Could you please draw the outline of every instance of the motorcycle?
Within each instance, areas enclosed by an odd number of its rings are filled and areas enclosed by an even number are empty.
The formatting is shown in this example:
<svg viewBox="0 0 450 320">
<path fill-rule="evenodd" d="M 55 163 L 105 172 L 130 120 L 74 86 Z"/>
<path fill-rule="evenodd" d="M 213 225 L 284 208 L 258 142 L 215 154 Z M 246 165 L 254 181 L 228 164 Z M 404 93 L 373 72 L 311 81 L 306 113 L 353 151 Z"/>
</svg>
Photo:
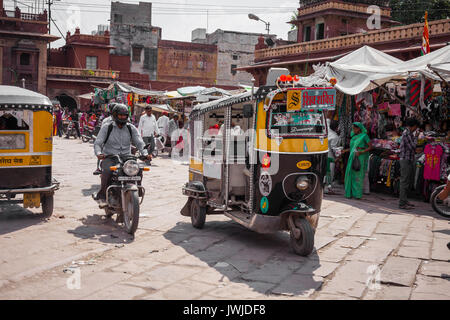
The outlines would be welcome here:
<svg viewBox="0 0 450 320">
<path fill-rule="evenodd" d="M 101 128 L 97 126 L 95 127 L 90 127 L 86 125 L 87 126 L 84 126 L 83 134 L 81 136 L 83 142 L 90 142 L 92 139 L 93 143 L 95 141 L 97 136 L 100 129 Z"/>
<path fill-rule="evenodd" d="M 107 157 L 117 158 L 117 165 L 111 167 L 112 175 L 111 181 L 106 191 L 106 204 L 102 207 L 105 211 L 107 217 L 111 217 L 115 214 L 117 214 L 116 222 L 123 222 L 125 228 L 128 233 L 133 235 L 137 229 L 139 220 L 140 205 L 144 199 L 145 189 L 141 184 L 143 175 L 143 171 L 150 171 L 143 163 L 138 163 L 138 159 L 143 160 L 143 157 L 138 157 L 131 155 L 125 155 L 123 156 L 115 155 Z"/>
<path fill-rule="evenodd" d="M 447 218 L 450 218 L 450 195 L 445 199 L 443 200 L 439 199 L 438 194 L 445 188 L 446 184 L 445 184 L 438 186 L 433 192 L 430 198 L 430 202 L 434 211 L 440 215 Z M 448 170 L 447 171 L 447 175 L 450 174 L 450 169 Z"/>
<path fill-rule="evenodd" d="M 75 126 L 76 124 L 72 121 L 70 120 L 68 123 L 66 131 L 66 139 L 70 139 L 71 136 L 75 137 L 73 138 L 78 138 L 78 135 Z"/>
</svg>

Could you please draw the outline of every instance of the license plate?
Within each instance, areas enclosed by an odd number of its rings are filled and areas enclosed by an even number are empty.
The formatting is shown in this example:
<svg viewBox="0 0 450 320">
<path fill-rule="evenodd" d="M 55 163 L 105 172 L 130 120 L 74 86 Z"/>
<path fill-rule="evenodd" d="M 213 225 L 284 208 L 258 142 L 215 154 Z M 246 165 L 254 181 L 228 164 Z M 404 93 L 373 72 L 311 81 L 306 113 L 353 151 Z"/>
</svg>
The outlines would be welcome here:
<svg viewBox="0 0 450 320">
<path fill-rule="evenodd" d="M 32 207 L 39 208 L 40 206 L 40 194 L 38 193 L 24 193 L 23 202 L 24 208 L 34 208 Z"/>
<path fill-rule="evenodd" d="M 141 177 L 140 176 L 136 176 L 130 177 L 122 176 L 117 178 L 119 179 L 117 180 L 122 181 L 140 181 L 141 179 Z"/>
</svg>

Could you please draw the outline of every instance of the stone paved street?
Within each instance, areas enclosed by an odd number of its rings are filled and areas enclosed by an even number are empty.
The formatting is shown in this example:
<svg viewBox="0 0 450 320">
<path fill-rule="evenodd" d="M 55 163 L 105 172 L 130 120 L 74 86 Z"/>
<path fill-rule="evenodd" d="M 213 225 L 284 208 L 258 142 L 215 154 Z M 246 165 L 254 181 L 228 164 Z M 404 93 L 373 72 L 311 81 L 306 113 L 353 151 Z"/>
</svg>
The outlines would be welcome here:
<svg viewBox="0 0 450 320">
<path fill-rule="evenodd" d="M 398 210 L 397 199 L 385 194 L 364 195 L 363 200 L 347 200 L 341 195 L 325 196 L 315 241 L 315 251 L 307 258 L 295 255 L 289 246 L 289 233 L 265 235 L 255 233 L 220 215 L 208 216 L 205 228 L 201 230 L 193 229 L 189 217 L 181 216 L 179 212 L 187 199 L 181 194 L 181 187 L 188 179 L 187 165 L 173 162 L 164 156 L 154 160 L 150 172 L 145 172 L 146 197 L 141 207 L 141 220 L 134 240 L 112 221 L 107 219 L 89 195 L 99 188 L 99 177 L 92 175 L 96 162 L 91 145 L 79 141 L 54 138 L 53 176 L 62 184 L 55 196 L 55 208 L 53 216 L 47 220 L 40 218 L 37 209 L 27 210 L 15 205 L 0 206 L 0 299 L 446 299 L 450 299 L 450 252 L 446 245 L 450 240 L 450 222 L 434 213 L 428 203 L 415 201 L 416 209 L 409 212 Z M 73 288 L 73 278 L 80 275 L 80 289 Z"/>
</svg>

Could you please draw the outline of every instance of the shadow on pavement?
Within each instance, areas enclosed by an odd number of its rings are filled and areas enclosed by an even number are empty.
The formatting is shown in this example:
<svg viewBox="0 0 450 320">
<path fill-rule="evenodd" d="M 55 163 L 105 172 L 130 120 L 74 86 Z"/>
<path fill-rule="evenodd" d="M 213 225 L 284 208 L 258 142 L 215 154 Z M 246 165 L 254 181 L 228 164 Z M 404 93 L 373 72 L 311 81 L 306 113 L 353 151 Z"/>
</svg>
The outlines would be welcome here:
<svg viewBox="0 0 450 320">
<path fill-rule="evenodd" d="M 315 270 L 321 266 L 316 250 L 308 257 L 297 256 L 290 247 L 288 232 L 281 232 L 270 234 L 260 234 L 247 229 L 232 221 L 212 221 L 206 223 L 204 229 L 198 230 L 193 228 L 190 223 L 180 222 L 174 227 L 162 235 L 174 244 L 182 248 L 191 255 L 217 271 L 230 280 L 231 284 L 248 286 L 260 294 L 271 294 L 287 296 L 294 296 L 303 295 L 313 290 L 317 290 L 322 286 L 322 281 L 318 281 L 313 276 Z M 227 295 L 228 285 L 224 285 L 223 294 Z M 189 234 L 187 239 L 181 236 Z M 211 239 L 221 239 L 212 242 Z"/>
<path fill-rule="evenodd" d="M 79 226 L 72 230 L 68 230 L 67 232 L 70 233 L 79 238 L 86 239 L 98 239 L 100 242 L 112 244 L 125 244 L 130 243 L 134 241 L 134 237 L 126 232 L 121 224 L 116 223 L 112 218 L 108 218 L 104 215 L 99 215 L 96 214 L 92 215 L 88 215 L 87 217 L 80 219 L 83 225 Z"/>
<path fill-rule="evenodd" d="M 95 185 L 90 185 L 92 186 L 88 189 L 81 189 L 81 191 L 82 195 L 86 197 L 86 196 L 90 196 L 94 193 L 99 191 L 100 189 L 100 184 L 93 184 Z"/>
<path fill-rule="evenodd" d="M 0 203 L 0 235 L 6 234 L 12 232 L 22 229 L 24 229 L 30 226 L 42 223 L 48 220 L 41 215 L 42 210 L 41 208 L 37 209 L 39 212 L 34 212 L 30 210 L 26 209 L 21 206 L 16 204 L 12 204 Z"/>
</svg>

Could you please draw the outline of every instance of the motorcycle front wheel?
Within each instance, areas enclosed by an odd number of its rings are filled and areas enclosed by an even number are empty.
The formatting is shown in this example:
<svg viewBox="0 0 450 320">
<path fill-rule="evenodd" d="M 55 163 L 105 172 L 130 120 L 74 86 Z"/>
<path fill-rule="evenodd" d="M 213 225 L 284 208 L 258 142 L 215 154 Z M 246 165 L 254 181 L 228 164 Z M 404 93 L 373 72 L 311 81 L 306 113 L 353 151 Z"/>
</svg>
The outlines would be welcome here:
<svg viewBox="0 0 450 320">
<path fill-rule="evenodd" d="M 123 214 L 123 218 L 125 227 L 128 233 L 134 235 L 137 229 L 139 220 L 139 200 L 138 191 L 127 191 L 125 195 L 126 206 L 126 210 Z"/>
<path fill-rule="evenodd" d="M 440 192 L 445 188 L 445 185 L 441 185 L 434 190 L 430 198 L 430 202 L 434 211 L 441 215 L 442 216 L 448 218 L 450 218 L 450 197 L 447 197 L 447 199 L 443 201 L 444 200 L 441 200 L 437 197 Z"/>
</svg>

